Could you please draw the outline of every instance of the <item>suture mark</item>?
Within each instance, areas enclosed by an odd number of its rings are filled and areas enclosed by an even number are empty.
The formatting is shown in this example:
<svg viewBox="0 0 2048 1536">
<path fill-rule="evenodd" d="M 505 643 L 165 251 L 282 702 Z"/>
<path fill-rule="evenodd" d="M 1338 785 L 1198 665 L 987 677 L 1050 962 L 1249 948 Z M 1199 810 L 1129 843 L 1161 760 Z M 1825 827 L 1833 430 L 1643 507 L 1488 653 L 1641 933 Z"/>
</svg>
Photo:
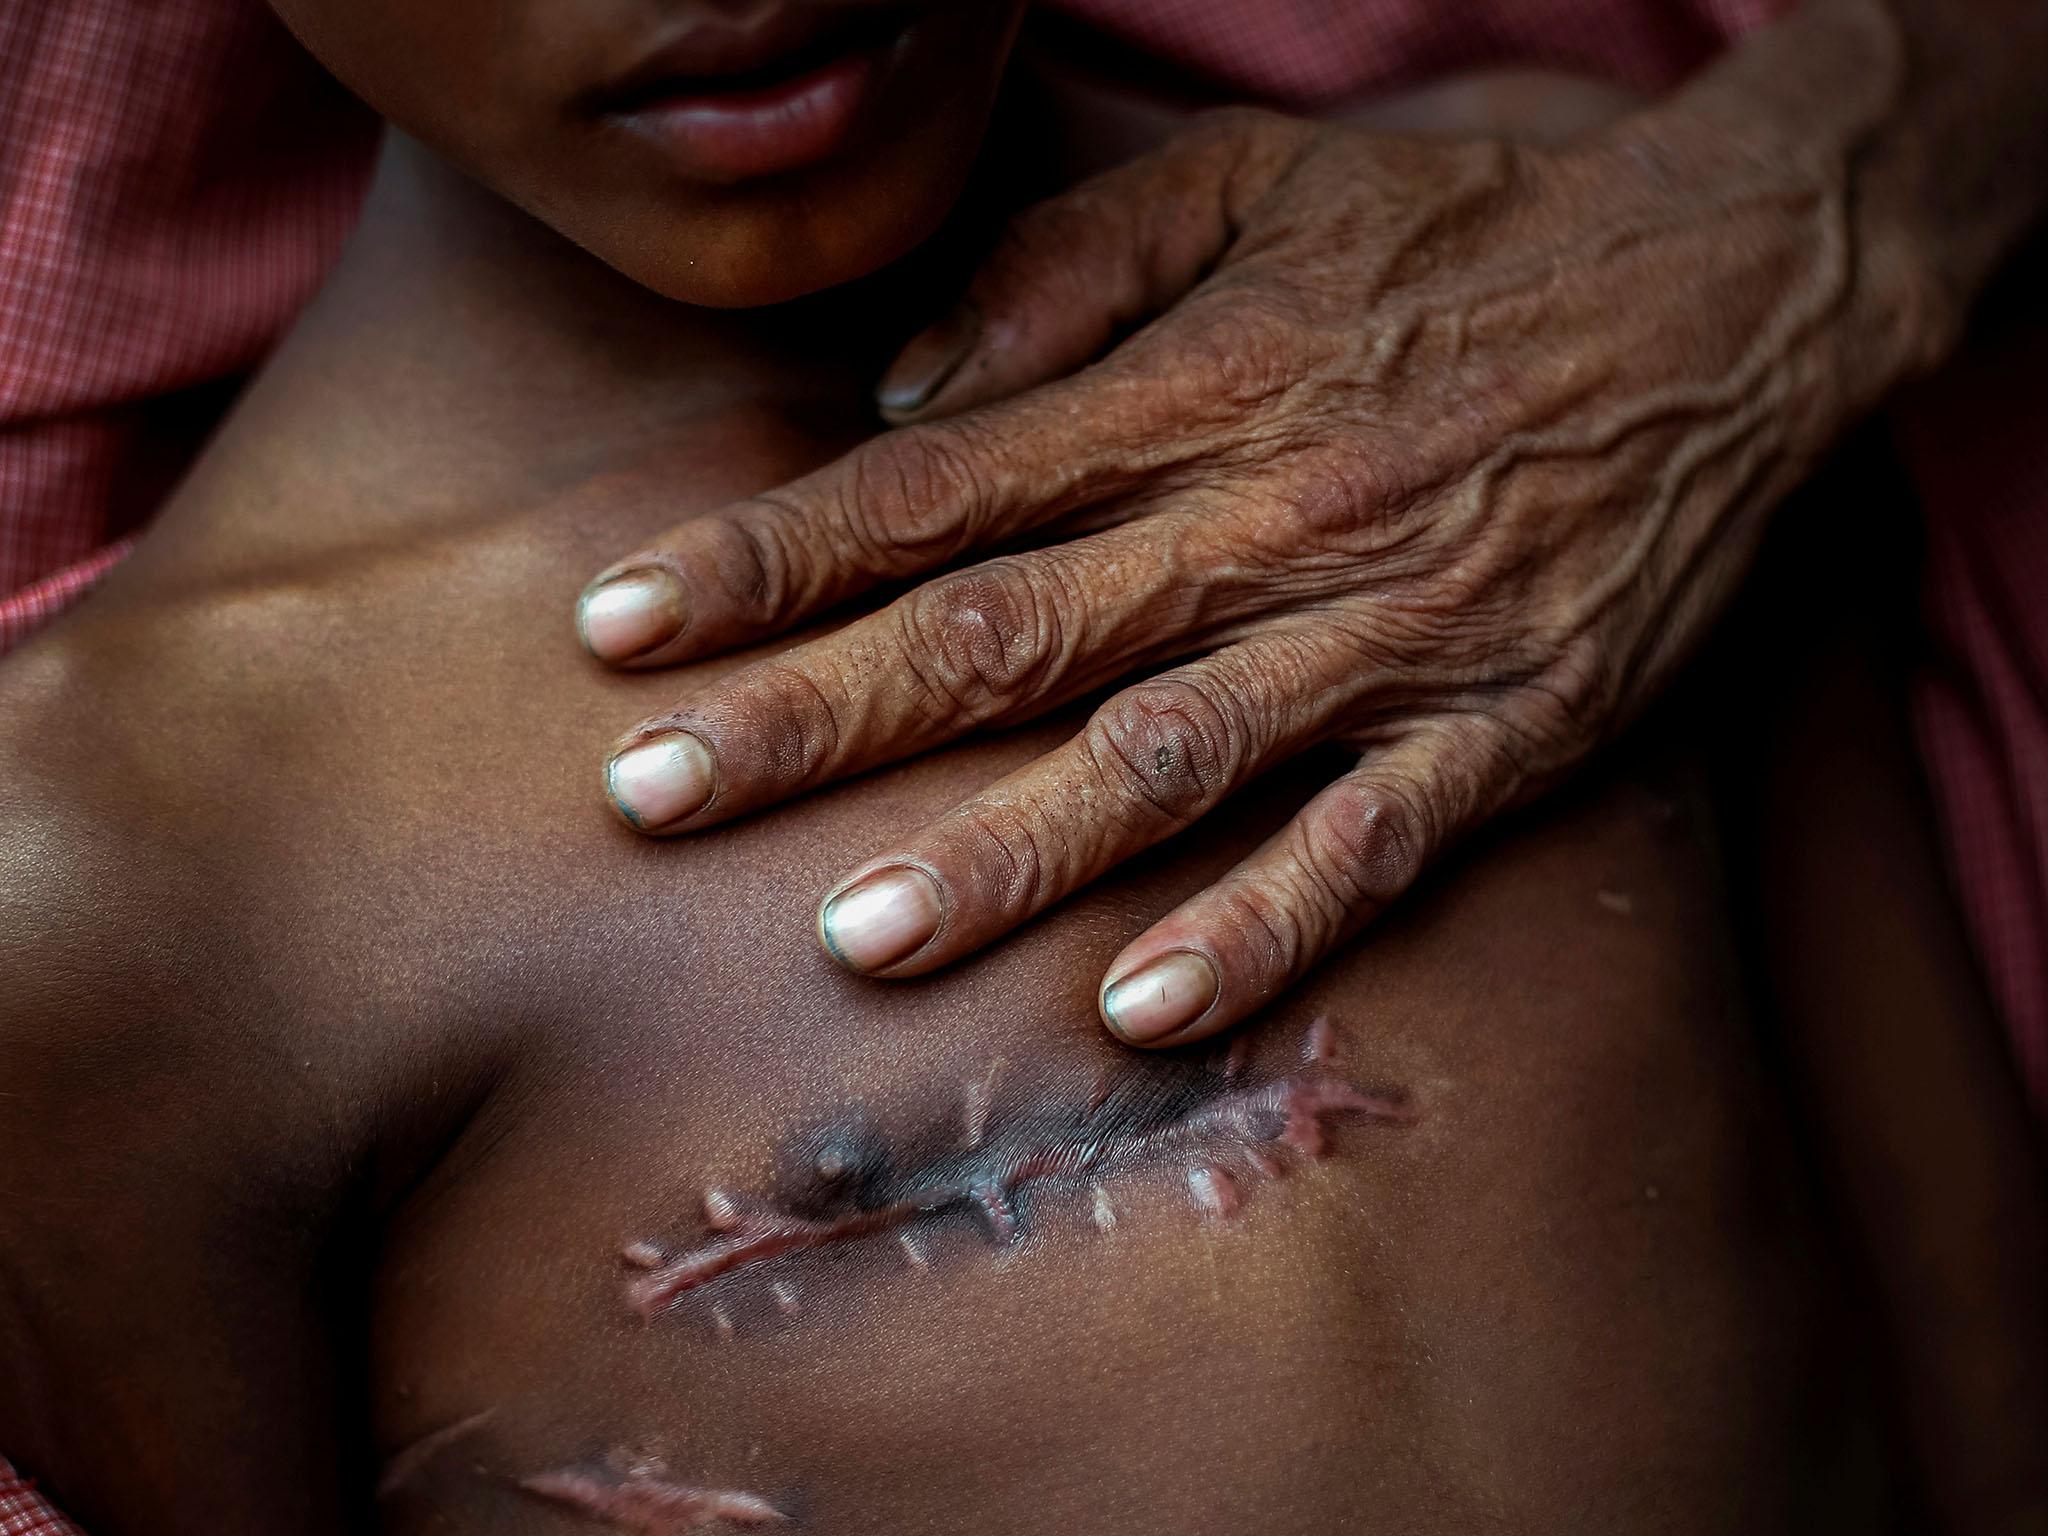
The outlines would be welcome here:
<svg viewBox="0 0 2048 1536">
<path fill-rule="evenodd" d="M 1191 1196 L 1198 1210 L 1209 1219 L 1225 1219 L 1236 1214 L 1242 1205 L 1237 1185 L 1228 1171 L 1213 1164 L 1201 1164 L 1188 1171 L 1187 1180 Z"/>
<path fill-rule="evenodd" d="M 729 1192 L 718 1188 L 712 1188 L 705 1191 L 702 1201 L 704 1220 L 713 1231 L 729 1231 L 740 1223 L 741 1207 L 736 1197 Z"/>
<path fill-rule="evenodd" d="M 657 1269 L 666 1262 L 667 1255 L 659 1246 L 649 1242 L 641 1241 L 627 1244 L 621 1249 L 621 1259 L 632 1267 L 645 1270 Z"/>
<path fill-rule="evenodd" d="M 376 1488 L 377 1498 L 388 1497 L 406 1487 L 442 1452 L 479 1429 L 493 1416 L 494 1410 L 487 1408 L 424 1435 L 395 1452 L 387 1461 Z"/>
<path fill-rule="evenodd" d="M 1080 1118 L 1084 1121 L 1095 1113 L 1109 1097 L 1114 1081 L 1111 1069 L 1106 1065 L 1098 1068 L 1092 1081 L 1090 1092 L 1084 1103 Z"/>
<path fill-rule="evenodd" d="M 1338 1043 L 1334 1028 L 1327 1015 L 1318 1015 L 1308 1027 L 1303 1046 L 1303 1060 L 1310 1065 L 1328 1065 L 1338 1060 Z"/>
<path fill-rule="evenodd" d="M 964 1143 L 969 1150 L 978 1148 L 983 1144 L 996 1083 L 1002 1070 L 1007 1064 L 1006 1057 L 996 1056 L 982 1077 L 970 1082 L 966 1091 L 963 1115 Z"/>
<path fill-rule="evenodd" d="M 1117 1214 L 1106 1191 L 1100 1183 L 1092 1185 L 1092 1197 L 1091 1220 L 1097 1229 L 1105 1233 L 1114 1229 L 1117 1223 Z"/>
<path fill-rule="evenodd" d="M 788 1517 L 764 1499 L 750 1493 L 707 1489 L 671 1482 L 652 1469 L 643 1466 L 608 1479 L 570 1468 L 547 1472 L 520 1479 L 517 1486 L 531 1495 L 563 1505 L 591 1518 L 643 1536 L 674 1536 L 722 1524 L 750 1529 L 788 1521 Z"/>
<path fill-rule="evenodd" d="M 1015 1240 L 1018 1232 L 1018 1217 L 1010 1196 L 1010 1191 L 1000 1180 L 984 1179 L 974 1183 L 967 1189 L 967 1196 L 981 1212 L 987 1224 L 992 1239 L 999 1244 L 1007 1244 Z"/>
<path fill-rule="evenodd" d="M 627 1280 L 627 1302 L 646 1320 L 658 1316 L 684 1295 L 725 1276 L 788 1256 L 893 1233 L 911 1269 L 928 1269 L 929 1261 L 908 1227 L 959 1209 L 978 1213 L 992 1242 L 1002 1247 L 1018 1240 L 1023 1222 L 1019 1203 L 1040 1183 L 1092 1191 L 1091 1219 L 1103 1231 L 1117 1220 L 1101 1182 L 1138 1169 L 1185 1159 L 1188 1197 L 1199 1212 L 1212 1219 L 1226 1219 L 1241 1208 L 1245 1183 L 1281 1178 L 1293 1159 L 1316 1160 L 1328 1152 L 1330 1122 L 1344 1117 L 1399 1125 L 1414 1118 L 1405 1096 L 1365 1091 L 1323 1069 L 1337 1054 L 1329 1020 L 1319 1018 L 1308 1030 L 1301 1050 L 1307 1066 L 1261 1085 L 1232 1085 L 1218 1093 L 1219 1074 L 1207 1073 L 1208 1100 L 1187 1108 L 1188 1084 L 1140 1080 L 1077 1119 L 1056 1113 L 1022 1117 L 964 1155 L 952 1155 L 924 1174 L 894 1178 L 881 1163 L 850 1210 L 749 1199 L 719 1189 L 704 1196 L 708 1239 Z M 722 1338 L 732 1325 L 722 1305 L 715 1310 Z M 833 1203 L 846 1204 L 850 1192 L 840 1190 Z"/>
</svg>

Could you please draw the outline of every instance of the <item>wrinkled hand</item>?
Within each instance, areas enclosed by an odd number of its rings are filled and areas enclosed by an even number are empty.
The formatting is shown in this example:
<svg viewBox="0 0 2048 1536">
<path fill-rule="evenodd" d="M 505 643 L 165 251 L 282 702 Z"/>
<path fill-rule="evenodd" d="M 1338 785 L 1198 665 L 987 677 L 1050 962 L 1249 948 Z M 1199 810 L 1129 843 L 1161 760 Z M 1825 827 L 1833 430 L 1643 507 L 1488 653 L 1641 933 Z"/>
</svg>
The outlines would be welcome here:
<svg viewBox="0 0 2048 1536">
<path fill-rule="evenodd" d="M 1255 775 L 1318 742 L 1343 742 L 1360 758 L 1265 846 L 1126 947 L 1107 972 L 1103 1017 L 1131 1043 L 1177 1044 L 1241 1020 L 1399 896 L 1463 831 L 1552 781 L 1630 716 L 1693 643 L 1743 572 L 1767 514 L 1870 393 L 1846 342 L 1855 279 L 1839 188 L 1826 168 L 1716 156 L 1648 113 L 1575 150 L 1401 140 L 1259 112 L 1201 118 L 1165 148 L 1021 216 L 956 315 L 910 345 L 882 391 L 906 425 L 788 487 L 694 520 L 612 569 L 583 599 L 583 634 L 603 660 L 652 667 L 756 642 L 867 588 L 1035 533 L 1040 545 L 939 576 L 868 618 L 732 674 L 624 738 L 607 767 L 614 803 L 643 832 L 691 832 L 992 723 L 1014 722 L 1138 672 L 1073 739 L 852 872 L 820 909 L 823 942 L 846 966 L 883 977 L 920 974 L 969 954 L 1135 853 L 1200 820 Z"/>
</svg>

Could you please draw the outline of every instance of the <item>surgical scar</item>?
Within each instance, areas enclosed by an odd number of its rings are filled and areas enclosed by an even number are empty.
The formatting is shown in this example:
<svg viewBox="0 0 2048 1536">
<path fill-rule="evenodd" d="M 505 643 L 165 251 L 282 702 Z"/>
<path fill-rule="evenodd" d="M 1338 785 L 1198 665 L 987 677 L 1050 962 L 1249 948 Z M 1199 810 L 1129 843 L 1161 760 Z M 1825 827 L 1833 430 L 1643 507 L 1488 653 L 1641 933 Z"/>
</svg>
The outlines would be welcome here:
<svg viewBox="0 0 2048 1536">
<path fill-rule="evenodd" d="M 620 1472 L 592 1472 L 571 1468 L 545 1472 L 520 1479 L 517 1486 L 533 1496 L 568 1507 L 588 1517 L 643 1536 L 677 1536 L 718 1526 L 753 1528 L 786 1522 L 787 1516 L 766 1501 L 750 1493 L 706 1489 L 669 1481 L 659 1467 L 636 1467 Z"/>
<path fill-rule="evenodd" d="M 631 1242 L 621 1251 L 628 1305 L 645 1320 L 660 1316 L 687 1294 L 728 1277 L 801 1254 L 874 1240 L 891 1244 L 906 1269 L 925 1270 L 931 1262 L 920 1235 L 944 1219 L 966 1216 L 999 1248 L 1021 1239 L 1036 1201 L 1046 1196 L 1071 1195 L 1101 1235 L 1118 1226 L 1115 1183 L 1154 1170 L 1178 1174 L 1188 1203 L 1205 1219 L 1228 1220 L 1241 1210 L 1247 1191 L 1329 1153 L 1334 1125 L 1346 1121 L 1402 1126 L 1414 1118 L 1405 1094 L 1365 1089 L 1337 1074 L 1337 1036 L 1326 1019 L 1317 1019 L 1304 1035 L 1297 1069 L 1252 1082 L 1242 1044 L 1208 1067 L 1155 1057 L 1134 1061 L 1126 1080 L 1112 1087 L 1102 1079 L 1067 1107 L 999 1106 L 993 1099 L 1002 1061 L 968 1083 L 955 1141 L 922 1158 L 919 1172 L 900 1172 L 894 1149 L 868 1128 L 833 1128 L 807 1142 L 798 1195 L 758 1198 L 715 1187 L 702 1193 L 702 1238 L 676 1252 L 650 1241 Z M 778 1312 L 792 1318 L 802 1309 L 793 1285 L 778 1278 L 771 1287 Z M 713 1305 L 720 1338 L 732 1336 L 732 1320 L 723 1305 Z"/>
</svg>

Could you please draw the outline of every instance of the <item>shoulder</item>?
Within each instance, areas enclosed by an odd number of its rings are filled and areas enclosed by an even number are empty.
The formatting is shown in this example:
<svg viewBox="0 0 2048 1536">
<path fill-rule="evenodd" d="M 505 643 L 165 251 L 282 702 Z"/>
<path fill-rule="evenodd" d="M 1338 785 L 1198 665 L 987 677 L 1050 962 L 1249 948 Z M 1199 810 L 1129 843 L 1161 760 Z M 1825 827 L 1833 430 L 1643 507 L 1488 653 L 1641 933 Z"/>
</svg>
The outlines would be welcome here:
<svg viewBox="0 0 2048 1536">
<path fill-rule="evenodd" d="M 317 971 L 320 902 L 289 896 L 289 798 L 239 789 L 247 759 L 264 751 L 265 710 L 243 707 L 182 652 L 203 639 L 190 619 L 131 624 L 72 622 L 0 664 L 0 1355 L 0 1448 L 48 1481 L 89 1525 L 118 1523 L 157 1495 L 147 1478 L 150 1456 L 182 1455 L 222 1511 L 240 1510 L 272 1483 L 315 1486 L 286 1474 L 327 1456 L 323 1297 L 347 1278 L 321 1279 L 353 1226 L 414 1175 L 404 1148 L 429 1145 L 444 1127 L 407 1128 L 406 1038 L 359 996 L 339 1006 Z M 242 1465 L 246 1447 L 275 1444 L 280 1471 Z M 328 1514 L 259 1528 L 324 1528 Z M 214 676 L 238 670 L 223 654 Z M 266 1434 L 246 1434 L 259 1412 Z"/>
<path fill-rule="evenodd" d="M 178 640 L 169 630 L 69 622 L 0 663 L 0 964 L 17 982 L 0 1025 L 6 1045 L 19 1050 L 25 1037 L 90 1033 L 120 1039 L 131 1015 L 149 1014 L 158 1025 L 125 1046 L 152 1054 L 163 1048 L 165 1019 L 224 1002 L 225 974 L 210 951 L 234 937 L 233 882 L 218 853 L 223 787 L 209 760 L 234 752 L 235 721 L 182 680 L 183 668 L 164 661 Z"/>
<path fill-rule="evenodd" d="M 0 1010 L 0 1081 L 8 1085 L 10 1113 L 0 1117 L 0 1156 L 31 1156 L 38 1166 L 114 1183 L 146 1184 L 191 1149 L 220 1159 L 259 1151 L 275 1167 L 281 1139 L 265 1129 L 269 1110 L 292 1092 L 278 1066 L 299 1043 L 292 1008 L 273 997 L 260 951 L 259 906 L 241 877 L 245 862 L 225 835 L 236 809 L 212 758 L 234 753 L 235 721 L 209 711 L 168 673 L 127 677 L 119 647 L 89 627 L 68 627 L 0 665 L 0 973 L 9 978 Z M 0 1208 L 0 1224 L 19 1213 Z"/>
<path fill-rule="evenodd" d="M 0 970 L 10 977 L 7 1005 L 0 1012 L 0 1072 L 18 1088 L 37 1079 L 28 1066 L 84 1034 L 116 1038 L 145 997 L 174 985 L 176 959 L 189 951 L 196 903 L 182 907 L 161 898 L 169 864 L 160 827 L 138 828 L 137 822 L 157 820 L 146 770 L 133 763 L 125 734 L 98 725 L 125 705 L 120 690 L 106 687 L 89 649 L 54 638 L 28 648 L 0 666 Z"/>
<path fill-rule="evenodd" d="M 338 1166 L 359 1158 L 384 1105 L 407 1092 L 397 1062 L 419 1052 L 418 1024 L 321 970 L 352 904 L 346 869 L 329 852 L 353 834 L 308 829 L 309 767 L 321 750 L 322 680 L 334 669 L 236 646 L 246 604 L 233 601 L 89 616 L 0 663 L 0 973 L 10 978 L 0 1010 L 0 1075 L 17 1097 L 8 1127 L 39 1140 L 46 1158 L 71 1145 L 107 1147 L 109 1134 L 206 1144 L 214 1158 L 248 1155 L 279 1174 L 295 1157 Z M 312 865 L 335 865 L 331 879 L 312 879 Z"/>
</svg>

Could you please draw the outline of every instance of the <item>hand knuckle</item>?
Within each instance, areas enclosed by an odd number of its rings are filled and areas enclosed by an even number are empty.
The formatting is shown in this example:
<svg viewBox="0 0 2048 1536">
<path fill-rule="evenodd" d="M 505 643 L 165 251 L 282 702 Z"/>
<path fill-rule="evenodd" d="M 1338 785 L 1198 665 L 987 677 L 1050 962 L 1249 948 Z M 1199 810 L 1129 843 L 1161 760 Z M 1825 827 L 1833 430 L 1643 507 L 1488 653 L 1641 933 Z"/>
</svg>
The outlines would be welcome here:
<svg viewBox="0 0 2048 1536">
<path fill-rule="evenodd" d="M 1377 535 L 1394 515 L 1407 506 L 1413 497 L 1413 481 L 1402 459 L 1375 442 L 1359 441 L 1294 455 L 1274 490 L 1286 515 L 1273 521 L 1289 538 L 1304 539 L 1317 549 L 1356 550 L 1362 535 Z"/>
<path fill-rule="evenodd" d="M 1501 684 L 1491 695 L 1484 717 L 1498 730 L 1499 752 L 1520 779 L 1540 779 L 1566 766 L 1613 731 L 1622 714 L 1624 663 L 1597 634 L 1559 635 L 1540 631 L 1502 639 L 1497 626 L 1491 642 L 1495 676 Z"/>
<path fill-rule="evenodd" d="M 993 562 L 932 581 L 903 601 L 904 650 L 926 684 L 952 712 L 984 717 L 1030 691 L 1030 684 L 1058 650 L 1057 605 L 1026 570 L 1007 562 Z"/>
<path fill-rule="evenodd" d="M 1052 863 L 1041 841 L 1041 832 L 1031 819 L 1008 808 L 983 807 L 967 815 L 965 828 L 969 845 L 967 867 L 973 870 L 979 888 L 976 893 L 990 901 L 998 910 L 1008 913 L 1030 912 L 1040 907 Z"/>
<path fill-rule="evenodd" d="M 742 506 L 735 515 L 716 518 L 709 523 L 710 559 L 721 593 L 725 593 L 741 620 L 759 626 L 777 626 L 791 619 L 801 607 L 809 563 L 805 546 L 792 535 L 790 509 L 766 496 Z"/>
<path fill-rule="evenodd" d="M 1221 895 L 1219 924 L 1227 931 L 1247 975 L 1270 978 L 1291 976 L 1302 966 L 1309 952 L 1309 938 L 1298 915 L 1304 904 L 1291 893 L 1267 881 L 1242 879 L 1233 882 Z"/>
<path fill-rule="evenodd" d="M 838 522 L 869 565 L 885 573 L 900 574 L 949 559 L 971 543 L 991 498 L 991 487 L 976 440 L 956 423 L 935 423 L 897 430 L 878 438 L 856 452 L 839 493 Z"/>
<path fill-rule="evenodd" d="M 1611 726 L 1618 689 L 1616 660 L 1593 635 L 1581 635 L 1560 648 L 1552 660 L 1533 675 L 1527 687 L 1542 706 L 1536 717 L 1540 738 L 1559 748 L 1575 748 L 1601 739 Z"/>
<path fill-rule="evenodd" d="M 1429 844 L 1429 821 L 1416 791 L 1389 783 L 1347 778 L 1330 787 L 1304 810 L 1299 827 L 1298 856 L 1303 866 L 1343 911 L 1371 910 L 1386 905 L 1408 888 L 1421 873 Z"/>
<path fill-rule="evenodd" d="M 766 776 L 779 783 L 807 779 L 841 756 L 846 725 L 832 693 L 820 684 L 807 665 L 785 660 L 763 662 L 738 674 L 733 688 L 676 715 L 676 723 L 699 728 L 707 723 L 721 734 L 735 730 L 751 743 Z"/>
<path fill-rule="evenodd" d="M 1269 407 L 1294 388 L 1311 367 L 1320 345 L 1290 302 L 1246 283 L 1216 288 L 1174 320 L 1178 341 L 1176 363 L 1190 393 L 1190 408 L 1240 424 L 1245 414 Z"/>
<path fill-rule="evenodd" d="M 1240 775 L 1246 751 L 1243 732 L 1234 712 L 1207 689 L 1185 679 L 1161 678 L 1128 688 L 1104 705 L 1090 723 L 1088 740 L 1099 772 L 1154 815 L 1177 827 L 1189 823 L 1214 807 Z"/>
</svg>

